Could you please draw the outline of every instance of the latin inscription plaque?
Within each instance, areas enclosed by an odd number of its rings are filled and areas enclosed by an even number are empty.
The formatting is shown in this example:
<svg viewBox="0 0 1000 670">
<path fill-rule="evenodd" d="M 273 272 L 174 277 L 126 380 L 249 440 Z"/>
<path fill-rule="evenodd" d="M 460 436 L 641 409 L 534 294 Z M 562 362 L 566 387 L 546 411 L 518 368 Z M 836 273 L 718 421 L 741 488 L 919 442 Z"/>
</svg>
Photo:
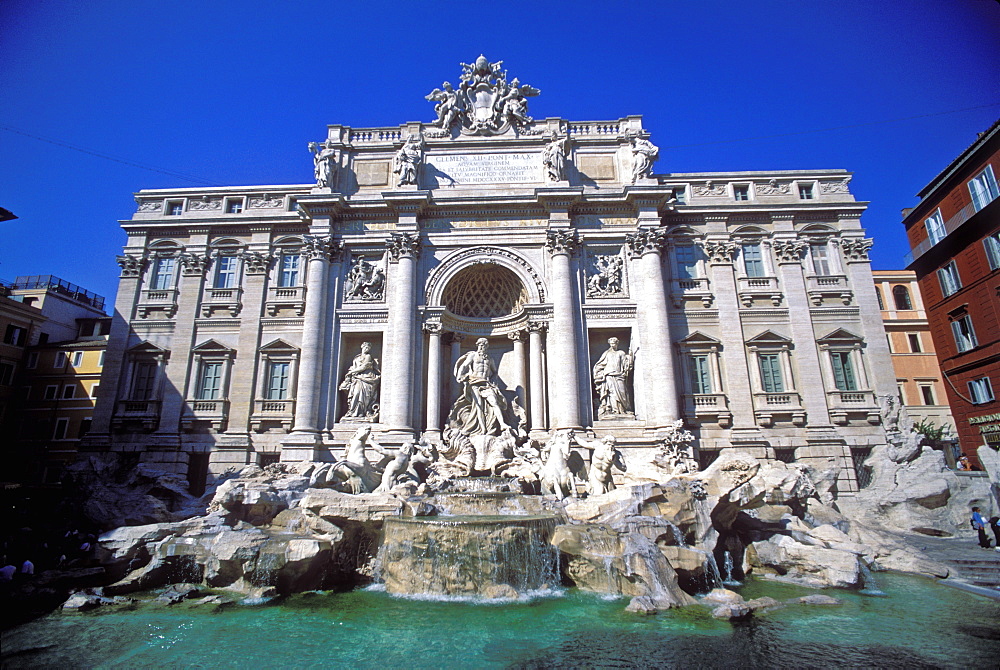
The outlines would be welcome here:
<svg viewBox="0 0 1000 670">
<path fill-rule="evenodd" d="M 436 186 L 531 183 L 538 183 L 542 181 L 541 168 L 541 156 L 537 153 L 494 153 L 488 154 L 443 155 L 426 155 L 425 160 L 425 177 Z"/>
</svg>

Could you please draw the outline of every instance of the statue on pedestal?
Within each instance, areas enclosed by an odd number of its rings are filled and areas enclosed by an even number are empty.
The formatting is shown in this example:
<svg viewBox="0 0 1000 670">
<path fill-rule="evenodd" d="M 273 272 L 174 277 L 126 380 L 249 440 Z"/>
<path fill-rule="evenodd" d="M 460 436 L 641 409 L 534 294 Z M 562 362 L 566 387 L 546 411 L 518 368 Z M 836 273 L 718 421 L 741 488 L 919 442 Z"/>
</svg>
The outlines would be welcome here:
<svg viewBox="0 0 1000 670">
<path fill-rule="evenodd" d="M 640 137 L 633 137 L 631 141 L 631 149 L 633 156 L 633 162 L 632 184 L 641 178 L 651 178 L 652 166 L 658 157 L 659 149 L 648 140 Z"/>
<path fill-rule="evenodd" d="M 634 352 L 625 352 L 618 349 L 619 340 L 615 336 L 608 340 L 609 347 L 602 355 L 593 368 L 593 377 L 599 400 L 598 417 L 603 418 L 625 417 L 632 415 L 632 408 L 627 379 L 633 368 Z"/>
<path fill-rule="evenodd" d="M 378 416 L 378 390 L 380 379 L 379 361 L 371 355 L 371 343 L 364 341 L 361 345 L 361 352 L 353 358 L 352 363 L 339 387 L 340 390 L 347 391 L 347 411 L 342 418 L 375 421 Z"/>
<path fill-rule="evenodd" d="M 317 187 L 324 188 L 331 187 L 333 183 L 334 169 L 335 165 L 333 160 L 336 154 L 336 150 L 324 143 L 320 144 L 315 142 L 310 142 L 308 148 L 313 155 L 314 163 L 314 175 Z"/>
<path fill-rule="evenodd" d="M 559 182 L 566 180 L 565 171 L 565 166 L 566 156 L 568 152 L 569 138 L 563 138 L 555 137 L 544 149 L 542 153 L 543 164 L 545 168 L 547 180 L 551 182 Z"/>
<path fill-rule="evenodd" d="M 403 146 L 396 154 L 393 161 L 393 173 L 398 175 L 397 186 L 410 185 L 418 185 L 418 168 L 422 164 L 424 156 L 423 142 L 420 137 L 409 135 Z"/>
</svg>

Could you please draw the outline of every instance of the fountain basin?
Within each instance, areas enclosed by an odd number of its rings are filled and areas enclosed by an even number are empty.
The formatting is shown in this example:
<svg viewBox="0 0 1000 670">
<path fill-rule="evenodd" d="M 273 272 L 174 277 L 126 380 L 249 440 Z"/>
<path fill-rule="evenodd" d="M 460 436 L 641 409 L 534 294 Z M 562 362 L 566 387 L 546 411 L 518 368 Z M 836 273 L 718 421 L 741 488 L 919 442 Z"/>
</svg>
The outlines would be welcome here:
<svg viewBox="0 0 1000 670">
<path fill-rule="evenodd" d="M 511 599 L 523 597 L 559 585 L 558 550 L 550 544 L 550 537 L 560 518 L 553 514 L 518 515 L 478 515 L 386 518 L 383 528 L 384 539 L 378 555 L 379 575 L 389 594 L 435 597 L 473 597 L 489 599 Z"/>
</svg>

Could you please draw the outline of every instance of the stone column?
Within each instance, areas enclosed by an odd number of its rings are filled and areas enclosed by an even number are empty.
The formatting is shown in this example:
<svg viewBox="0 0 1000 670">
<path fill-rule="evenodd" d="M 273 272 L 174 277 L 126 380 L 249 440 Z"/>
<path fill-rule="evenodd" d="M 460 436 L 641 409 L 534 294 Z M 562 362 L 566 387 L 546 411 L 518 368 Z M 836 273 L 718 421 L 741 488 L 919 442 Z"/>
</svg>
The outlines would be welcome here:
<svg viewBox="0 0 1000 670">
<path fill-rule="evenodd" d="M 334 242 L 330 237 L 306 236 L 302 255 L 308 259 L 306 296 L 301 353 L 296 390 L 295 418 L 293 433 L 302 436 L 313 436 L 313 440 L 319 440 L 319 418 L 318 414 L 321 389 L 321 369 L 323 358 L 323 346 L 326 339 L 326 323 L 325 312 L 327 301 L 327 290 L 331 254 L 339 252 L 340 242 Z"/>
<path fill-rule="evenodd" d="M 440 438 L 440 422 L 442 389 L 441 376 L 441 345 L 442 327 L 440 323 L 426 323 L 423 327 L 424 331 L 428 333 L 428 354 L 427 359 L 428 363 L 426 405 L 426 430 L 433 439 Z"/>
<path fill-rule="evenodd" d="M 552 257 L 551 295 L 553 312 L 548 343 L 551 359 L 550 391 L 551 397 L 551 425 L 553 429 L 580 428 L 579 372 L 578 359 L 581 350 L 576 325 L 575 310 L 579 302 L 576 296 L 575 276 L 572 270 L 571 256 L 579 246 L 574 230 L 548 230 L 546 246 Z"/>
<path fill-rule="evenodd" d="M 640 292 L 637 298 L 637 316 L 644 352 L 639 354 L 639 364 L 643 365 L 646 429 L 661 429 L 679 418 L 678 393 L 674 377 L 673 348 L 669 326 L 666 290 L 662 269 L 662 251 L 664 231 L 656 228 L 642 230 L 626 237 L 634 262 L 634 267 L 640 282 Z"/>
<path fill-rule="evenodd" d="M 526 410 L 525 397 L 526 393 L 525 364 L 526 359 L 525 352 L 525 333 L 521 331 L 507 333 L 507 337 L 512 341 L 514 346 L 515 376 L 513 380 L 519 405 Z"/>
<path fill-rule="evenodd" d="M 530 388 L 528 396 L 530 407 L 530 429 L 533 432 L 546 430 L 545 413 L 545 395 L 544 370 L 542 356 L 542 338 L 547 327 L 545 323 L 535 322 L 529 322 L 528 328 L 529 334 L 529 380 Z"/>
<path fill-rule="evenodd" d="M 416 273 L 420 242 L 416 233 L 394 233 L 387 243 L 393 272 L 387 290 L 389 314 L 388 337 L 383 349 L 384 360 L 381 397 L 381 421 L 389 432 L 411 436 L 414 432 L 412 413 L 415 378 L 416 349 L 414 345 L 417 328 L 416 301 Z"/>
<path fill-rule="evenodd" d="M 799 389 L 809 426 L 829 425 L 830 421 L 826 394 L 823 382 L 818 376 L 805 373 L 810 370 L 822 370 L 815 342 L 817 336 L 814 330 L 810 303 L 802 267 L 802 259 L 807 247 L 806 243 L 789 236 L 775 239 L 773 246 L 779 268 L 778 273 L 780 283 L 789 312 L 789 326 L 792 338 L 795 343 L 794 353 L 798 363 L 798 369 L 803 372 L 800 378 L 786 377 L 786 387 Z M 783 221 L 792 221 L 792 215 L 772 215 L 776 228 L 781 227 Z"/>
</svg>

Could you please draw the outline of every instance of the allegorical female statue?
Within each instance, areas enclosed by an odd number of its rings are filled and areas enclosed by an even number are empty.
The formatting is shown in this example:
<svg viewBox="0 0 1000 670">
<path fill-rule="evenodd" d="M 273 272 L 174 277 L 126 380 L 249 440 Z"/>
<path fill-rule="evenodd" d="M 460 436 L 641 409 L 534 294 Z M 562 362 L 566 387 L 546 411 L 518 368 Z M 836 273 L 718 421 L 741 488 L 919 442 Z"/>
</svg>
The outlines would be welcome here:
<svg viewBox="0 0 1000 670">
<path fill-rule="evenodd" d="M 361 345 L 361 353 L 355 356 L 339 388 L 346 391 L 348 396 L 347 411 L 343 418 L 352 419 L 377 420 L 378 410 L 377 402 L 378 398 L 378 389 L 381 375 L 378 360 L 371 355 L 371 344 L 364 341 Z"/>
<path fill-rule="evenodd" d="M 632 411 L 632 405 L 628 388 L 628 376 L 631 372 L 633 367 L 633 353 L 618 350 L 619 338 L 612 337 L 608 341 L 609 347 L 602 355 L 593 368 L 593 374 L 594 384 L 600 401 L 598 414 L 599 418 L 631 415 Z"/>
</svg>

